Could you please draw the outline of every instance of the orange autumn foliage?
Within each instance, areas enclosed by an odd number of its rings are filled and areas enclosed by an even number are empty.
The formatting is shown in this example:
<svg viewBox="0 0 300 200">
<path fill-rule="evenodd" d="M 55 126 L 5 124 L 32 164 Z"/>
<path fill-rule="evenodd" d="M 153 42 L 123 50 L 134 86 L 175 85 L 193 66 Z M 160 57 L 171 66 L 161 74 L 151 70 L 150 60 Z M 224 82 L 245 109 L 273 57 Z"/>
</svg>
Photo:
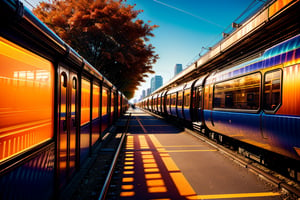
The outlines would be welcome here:
<svg viewBox="0 0 300 200">
<path fill-rule="evenodd" d="M 112 82 L 116 86 L 130 98 L 134 95 L 134 90 L 143 82 L 148 73 L 154 73 L 151 66 L 157 61 L 158 57 L 154 50 L 155 48 L 149 42 L 150 38 L 154 37 L 153 30 L 159 26 L 150 24 L 149 20 L 146 24 L 143 20 L 137 18 L 142 11 L 140 10 L 134 10 L 135 5 L 127 5 L 125 0 L 53 0 L 49 3 L 41 2 L 38 7 L 33 10 L 34 14 L 46 24 L 73 48 Z"/>
</svg>

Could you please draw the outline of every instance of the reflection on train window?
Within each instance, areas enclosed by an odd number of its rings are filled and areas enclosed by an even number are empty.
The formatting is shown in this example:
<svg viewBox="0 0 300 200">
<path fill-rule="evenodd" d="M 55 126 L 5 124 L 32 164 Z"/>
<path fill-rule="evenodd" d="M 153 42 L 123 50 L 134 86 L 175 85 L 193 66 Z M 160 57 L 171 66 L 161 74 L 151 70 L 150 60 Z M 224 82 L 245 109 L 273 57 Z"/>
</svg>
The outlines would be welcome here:
<svg viewBox="0 0 300 200">
<path fill-rule="evenodd" d="M 0 86 L 1 90 L 0 111 L 0 162 L 4 161 L 11 157 L 21 153 L 52 138 L 53 136 L 53 127 L 54 123 L 53 119 L 54 101 L 54 68 L 51 62 L 30 52 L 23 48 L 0 37 Z"/>
<path fill-rule="evenodd" d="M 189 107 L 190 105 L 190 89 L 188 89 L 184 91 L 184 107 Z"/>
<path fill-rule="evenodd" d="M 166 102 L 167 100 L 166 105 L 170 106 L 168 105 L 170 105 L 170 95 L 167 95 L 167 99 Z"/>
<path fill-rule="evenodd" d="M 100 95 L 100 87 L 98 85 L 94 84 L 93 85 L 93 100 L 92 98 L 93 103 L 92 108 L 93 108 L 92 113 L 92 118 L 93 120 L 99 117 L 100 116 L 99 113 L 100 115 L 99 111 Z"/>
<path fill-rule="evenodd" d="M 180 92 L 182 91 L 178 92 L 178 99 L 177 103 L 178 107 L 181 107 L 182 105 L 183 96 L 182 98 L 182 92 Z"/>
<path fill-rule="evenodd" d="M 281 102 L 281 70 L 277 70 L 275 71 L 269 72 L 265 74 L 264 87 L 264 104 L 263 108 L 266 110 L 274 111 L 278 106 Z"/>
<path fill-rule="evenodd" d="M 202 106 L 202 87 L 196 87 L 198 88 L 194 88 L 193 96 L 192 100 L 193 108 L 201 108 Z"/>
<path fill-rule="evenodd" d="M 214 96 L 214 108 L 240 109 L 255 110 L 259 109 L 259 105 L 260 87 L 261 77 L 260 73 L 256 73 L 250 75 L 219 83 L 215 85 Z"/>
<path fill-rule="evenodd" d="M 114 106 L 115 98 L 115 94 L 113 91 L 111 94 L 111 105 L 110 103 L 111 110 L 110 110 L 112 114 L 114 111 Z"/>
<path fill-rule="evenodd" d="M 82 78 L 81 96 L 81 125 L 84 125 L 90 122 L 90 91 L 91 85 L 89 81 L 85 79 Z"/>
<path fill-rule="evenodd" d="M 102 93 L 102 116 L 105 116 L 108 112 L 108 108 L 107 104 L 108 100 L 108 93 L 107 89 L 103 88 Z"/>
<path fill-rule="evenodd" d="M 176 106 L 176 93 L 172 93 L 174 94 L 171 94 L 171 106 L 174 107 Z"/>
<path fill-rule="evenodd" d="M 77 88 L 77 80 L 74 76 L 72 82 L 72 88 L 76 90 Z"/>
<path fill-rule="evenodd" d="M 160 108 L 161 102 L 161 97 L 158 97 L 158 105 Z"/>
<path fill-rule="evenodd" d="M 66 88 L 67 86 L 67 75 L 63 72 L 61 75 L 61 83 L 62 87 Z"/>
</svg>

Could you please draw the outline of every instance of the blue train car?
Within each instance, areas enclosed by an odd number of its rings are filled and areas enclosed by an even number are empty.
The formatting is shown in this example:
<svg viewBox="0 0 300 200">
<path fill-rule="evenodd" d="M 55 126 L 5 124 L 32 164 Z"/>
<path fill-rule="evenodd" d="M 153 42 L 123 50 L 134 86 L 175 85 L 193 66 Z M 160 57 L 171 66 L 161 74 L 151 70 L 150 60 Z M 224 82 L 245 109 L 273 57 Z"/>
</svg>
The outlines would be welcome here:
<svg viewBox="0 0 300 200">
<path fill-rule="evenodd" d="M 300 61 L 300 34 L 267 50 L 261 57 L 250 64 L 242 65 L 217 72 L 209 76 L 205 84 L 204 105 L 204 113 L 205 125 L 210 130 L 261 148 L 295 159 L 300 159 L 299 155 L 300 141 L 299 133 L 300 123 L 300 103 L 296 103 L 300 101 L 300 77 L 299 73 Z"/>
</svg>

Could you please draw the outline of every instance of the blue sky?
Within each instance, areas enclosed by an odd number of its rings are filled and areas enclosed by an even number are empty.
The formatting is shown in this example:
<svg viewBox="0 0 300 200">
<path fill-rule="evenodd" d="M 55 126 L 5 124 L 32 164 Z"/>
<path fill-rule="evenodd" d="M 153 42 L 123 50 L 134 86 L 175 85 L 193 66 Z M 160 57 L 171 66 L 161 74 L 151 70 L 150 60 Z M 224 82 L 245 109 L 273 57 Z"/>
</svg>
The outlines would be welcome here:
<svg viewBox="0 0 300 200">
<path fill-rule="evenodd" d="M 139 9 L 144 11 L 137 17 L 147 22 L 151 20 L 150 25 L 159 25 L 159 27 L 153 31 L 155 37 L 151 38 L 150 42 L 155 48 L 156 53 L 159 54 L 160 59 L 154 64 L 153 69 L 157 74 L 150 74 L 145 83 L 142 83 L 135 95 L 136 100 L 141 94 L 142 90 L 150 87 L 150 79 L 155 75 L 162 75 L 164 84 L 173 77 L 175 64 L 182 64 L 184 68 L 193 61 L 195 60 L 201 51 L 202 47 L 214 46 L 221 37 L 223 31 L 230 26 L 233 21 L 239 17 L 242 13 L 254 0 L 174 0 L 127 0 L 127 4 L 136 4 L 135 9 Z M 41 0 L 25 0 L 34 6 Z M 257 0 L 256 4 L 259 4 Z"/>
<path fill-rule="evenodd" d="M 156 47 L 156 52 L 159 54 L 160 58 L 153 68 L 156 73 L 155 75 L 162 75 L 164 84 L 165 83 L 174 76 L 174 67 L 177 63 L 182 64 L 184 68 L 198 57 L 197 57 L 201 51 L 202 47 L 206 47 L 213 46 L 221 37 L 223 31 L 230 26 L 233 21 L 238 18 L 241 14 L 253 1 L 253 0 L 174 0 L 128 0 L 127 3 L 132 4 L 136 4 L 136 8 L 145 11 L 138 16 L 145 21 L 151 20 L 151 24 L 155 24 L 161 26 L 154 31 L 155 37 L 151 38 L 150 42 Z M 150 87 L 150 80 L 154 75 L 150 74 L 146 83 L 143 83 L 135 95 L 135 98 L 139 98 L 142 90 Z"/>
</svg>

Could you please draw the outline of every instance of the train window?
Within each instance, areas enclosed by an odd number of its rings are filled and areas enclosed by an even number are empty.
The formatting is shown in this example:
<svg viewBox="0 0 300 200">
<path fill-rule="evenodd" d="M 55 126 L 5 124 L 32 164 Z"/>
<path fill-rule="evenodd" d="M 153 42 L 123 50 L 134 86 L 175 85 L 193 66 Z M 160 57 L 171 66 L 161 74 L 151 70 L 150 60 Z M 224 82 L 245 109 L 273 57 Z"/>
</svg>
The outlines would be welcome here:
<svg viewBox="0 0 300 200">
<path fill-rule="evenodd" d="M 181 107 L 183 102 L 182 103 L 183 99 L 183 95 L 181 90 L 179 93 L 178 91 L 178 102 L 177 103 L 178 107 Z"/>
<path fill-rule="evenodd" d="M 190 105 L 190 89 L 188 89 L 184 91 L 184 107 L 189 107 Z"/>
<path fill-rule="evenodd" d="M 278 106 L 281 102 L 281 70 L 277 70 L 275 71 L 268 72 L 265 74 L 264 87 L 264 103 L 263 107 L 265 110 L 274 111 Z"/>
<path fill-rule="evenodd" d="M 108 93 L 107 89 L 103 88 L 102 93 L 102 116 L 106 115 L 108 113 L 107 109 L 108 110 L 107 104 L 108 100 Z"/>
<path fill-rule="evenodd" d="M 81 96 L 81 125 L 83 125 L 90 122 L 90 89 L 91 85 L 89 81 L 84 79 L 82 79 Z"/>
<path fill-rule="evenodd" d="M 161 104 L 161 97 L 159 95 L 158 100 L 158 105 L 160 108 Z"/>
<path fill-rule="evenodd" d="M 198 103 L 197 108 L 201 108 L 202 106 L 202 87 L 198 87 L 200 88 L 197 88 L 197 101 Z"/>
<path fill-rule="evenodd" d="M 192 104 L 193 108 L 201 108 L 202 106 L 202 87 L 196 87 L 198 88 L 194 88 L 192 100 Z"/>
<path fill-rule="evenodd" d="M 167 95 L 166 104 L 167 105 L 169 106 L 170 104 L 170 95 Z"/>
<path fill-rule="evenodd" d="M 176 93 L 172 93 L 174 94 L 171 94 L 171 106 L 174 107 L 176 106 Z"/>
<path fill-rule="evenodd" d="M 111 111 L 112 114 L 114 112 L 114 108 L 115 98 L 115 93 L 113 92 L 111 92 L 111 107 L 110 105 L 111 109 L 110 111 Z"/>
<path fill-rule="evenodd" d="M 215 84 L 213 102 L 214 108 L 237 109 L 257 110 L 259 107 L 261 75 L 260 73 L 257 73 L 245 76 Z"/>
<path fill-rule="evenodd" d="M 92 145 L 94 145 L 99 138 L 100 127 L 99 122 L 100 124 L 99 116 L 100 118 L 100 88 L 98 85 L 94 84 L 93 84 L 92 88 L 93 90 L 92 107 Z"/>
<path fill-rule="evenodd" d="M 1 87 L 0 114 L 1 118 L 0 123 L 0 162 L 2 162 L 50 139 L 53 138 L 53 127 L 54 123 L 53 119 L 54 105 L 54 68 L 51 62 L 23 48 L 0 37 L 0 89 Z"/>
<path fill-rule="evenodd" d="M 62 73 L 61 76 L 61 84 L 65 89 L 67 86 L 67 75 L 64 73 Z"/>
<path fill-rule="evenodd" d="M 72 81 L 72 88 L 76 90 L 77 88 L 77 79 L 74 77 Z"/>
<path fill-rule="evenodd" d="M 92 119 L 95 119 L 99 117 L 99 110 L 100 94 L 100 87 L 98 85 L 94 84 L 93 85 L 93 102 L 92 109 L 93 107 L 92 114 Z"/>
</svg>

